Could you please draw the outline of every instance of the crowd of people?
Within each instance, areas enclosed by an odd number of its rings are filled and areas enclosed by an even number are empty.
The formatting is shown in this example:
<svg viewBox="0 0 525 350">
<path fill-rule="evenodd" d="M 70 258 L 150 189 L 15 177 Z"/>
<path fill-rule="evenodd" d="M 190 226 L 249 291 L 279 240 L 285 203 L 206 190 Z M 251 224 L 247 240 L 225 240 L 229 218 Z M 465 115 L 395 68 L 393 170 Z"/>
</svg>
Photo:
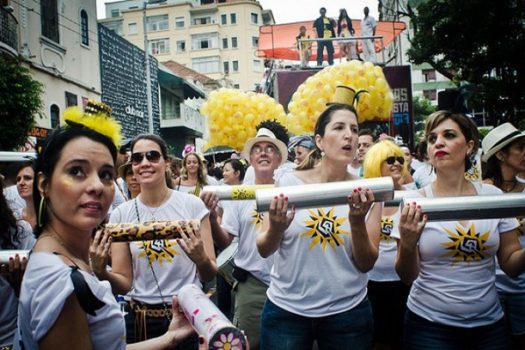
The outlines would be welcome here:
<svg viewBox="0 0 525 350">
<path fill-rule="evenodd" d="M 244 331 L 252 349 L 416 349 L 525 349 L 525 239 L 523 222 L 513 218 L 448 221 L 429 221 L 416 204 L 392 208 L 374 200 L 373 192 L 364 187 L 345 194 L 348 204 L 296 209 L 284 194 L 274 197 L 267 212 L 257 212 L 255 200 L 224 201 L 206 189 L 206 185 L 229 186 L 249 185 L 283 187 L 391 177 L 396 191 L 411 191 L 413 198 L 437 198 L 482 195 L 496 196 L 506 193 L 525 193 L 525 134 L 508 123 L 496 127 L 481 141 L 473 120 L 460 113 L 439 110 L 428 117 L 418 162 L 408 147 L 385 135 L 376 140 L 376 135 L 359 127 L 354 102 L 337 93 L 317 120 L 313 135 L 291 136 L 276 120 L 261 123 L 242 151 L 221 163 L 222 179 L 214 178 L 215 166 L 207 170 L 207 160 L 192 146 L 185 147 L 182 159 L 169 154 L 166 142 L 157 135 L 141 134 L 123 143 L 118 136 L 118 124 L 99 106 L 107 125 L 82 124 L 93 113 L 77 112 L 82 115 L 51 132 L 34 162 L 21 164 L 15 172 L 19 201 L 8 199 L 9 187 L 0 194 L 0 243 L 2 249 L 32 250 L 28 258 L 19 254 L 0 266 L 0 348 L 5 349 L 120 348 L 155 349 L 198 349 L 206 340 L 197 336 L 178 306 L 177 293 L 189 283 L 219 294 L 223 311 L 231 317 L 233 324 Z M 115 243 L 103 223 L 142 223 L 152 221 L 198 219 L 199 226 L 187 225 L 178 239 Z M 222 280 L 216 256 L 235 243 L 233 286 Z M 482 172 L 470 171 L 482 161 Z M 419 170 L 428 176 L 423 180 L 417 175 Z"/>
</svg>

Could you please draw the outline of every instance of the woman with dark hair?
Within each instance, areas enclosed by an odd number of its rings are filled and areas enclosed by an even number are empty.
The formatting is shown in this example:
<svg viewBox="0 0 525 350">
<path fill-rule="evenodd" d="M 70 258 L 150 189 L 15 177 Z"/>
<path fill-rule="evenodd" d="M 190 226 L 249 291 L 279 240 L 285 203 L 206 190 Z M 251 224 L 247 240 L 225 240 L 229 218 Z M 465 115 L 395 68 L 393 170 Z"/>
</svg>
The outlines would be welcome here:
<svg viewBox="0 0 525 350">
<path fill-rule="evenodd" d="M 507 193 L 525 193 L 525 184 L 518 181 L 517 176 L 520 172 L 525 171 L 525 132 L 521 132 L 508 122 L 491 130 L 485 137 L 482 143 L 483 153 L 482 160 L 486 162 L 484 165 L 483 182 L 497 187 Z M 515 277 L 508 276 L 498 267 L 496 274 L 496 286 L 502 307 L 505 314 L 508 332 L 511 336 L 513 350 L 525 349 L 525 272 Z M 525 248 L 525 223 L 522 217 L 518 233 L 521 246 Z"/>
<path fill-rule="evenodd" d="M 12 256 L 7 263 L 0 263 L 0 348 L 10 348 L 13 344 L 17 321 L 17 316 L 18 298 L 20 290 L 20 286 L 27 261 L 26 257 Z M 0 192 L 0 250 L 29 250 L 34 246 L 35 239 L 32 234 L 32 230 L 28 222 L 16 218 L 10 208 L 2 192 Z M 0 188 L 4 187 L 0 178 Z"/>
<path fill-rule="evenodd" d="M 344 9 L 340 9 L 340 13 L 337 24 L 337 36 L 340 37 L 352 38 L 355 32 L 353 28 L 351 19 L 348 15 L 346 9 L 342 8 Z M 346 57 L 347 61 L 354 59 L 359 59 L 359 55 L 357 53 L 357 40 L 352 41 L 340 43 L 341 57 Z"/>
<path fill-rule="evenodd" d="M 217 271 L 208 215 L 208 211 L 200 199 L 192 195 L 172 190 L 166 184 L 166 173 L 168 153 L 165 141 L 158 136 L 151 134 L 142 134 L 135 137 L 131 144 L 131 161 L 134 174 L 141 187 L 141 193 L 135 198 L 117 207 L 111 214 L 109 223 L 138 223 L 150 221 L 200 219 L 200 230 L 195 230 L 189 227 L 187 234 L 183 234 L 183 238 L 175 240 L 158 240 L 128 243 L 113 243 L 111 248 L 112 258 L 112 268 L 111 272 L 106 269 L 107 254 L 92 254 L 94 271 L 99 278 L 110 282 L 115 292 L 125 295 L 130 309 L 126 316 L 127 340 L 131 343 L 162 335 L 167 331 L 172 315 L 171 295 L 177 295 L 180 288 L 188 284 L 202 285 L 201 281 L 208 282 L 214 278 Z M 188 341 L 196 346 L 196 338 Z"/>
<path fill-rule="evenodd" d="M 35 228 L 37 224 L 36 221 L 36 215 L 34 207 L 33 198 L 33 188 L 34 174 L 33 161 L 23 163 L 19 166 L 16 178 L 16 184 L 18 192 L 21 198 L 25 201 L 26 205 L 25 207 L 15 211 L 15 216 L 30 223 L 31 227 Z"/>
<path fill-rule="evenodd" d="M 229 159 L 224 161 L 223 170 L 223 174 L 224 184 L 229 185 L 239 185 L 243 183 L 244 177 L 246 170 L 246 166 L 245 168 L 246 161 L 239 159 Z"/>
<path fill-rule="evenodd" d="M 27 349 L 125 349 L 125 328 L 122 313 L 112 293 L 109 283 L 97 279 L 93 273 L 89 258 L 93 231 L 105 220 L 114 195 L 115 162 L 121 127 L 103 112 L 84 113 L 74 107 L 63 112 L 66 125 L 55 130 L 46 140 L 38 157 L 35 167 L 36 175 L 33 194 L 38 215 L 36 232 L 38 239 L 31 253 L 21 287 L 16 348 Z M 176 306 L 173 310 L 174 315 L 170 330 L 158 338 L 136 346 L 141 349 L 164 349 L 176 345 L 193 331 Z M 94 239 L 94 245 L 107 253 L 111 240 L 107 234 L 102 236 L 99 231 Z"/>
<path fill-rule="evenodd" d="M 273 256 L 274 262 L 270 277 L 271 281 L 261 319 L 261 349 L 310 349 L 315 339 L 320 349 L 371 349 L 373 328 L 372 313 L 367 297 L 367 272 L 372 268 L 378 256 L 380 205 L 373 205 L 373 193 L 367 189 L 357 189 L 348 196 L 348 205 L 342 205 L 296 210 L 288 206 L 287 198 L 282 195 L 272 200 L 269 211 L 269 228 L 257 236 L 257 248 L 262 257 Z M 355 155 L 358 141 L 358 123 L 355 109 L 348 104 L 336 103 L 330 105 L 319 117 L 315 126 L 315 152 L 320 159 L 317 166 L 311 167 L 306 165 L 283 175 L 275 185 L 284 186 L 354 180 L 358 179 L 346 170 Z"/>
<path fill-rule="evenodd" d="M 525 250 L 520 248 L 517 233 L 518 223 L 516 219 L 484 219 L 453 221 L 438 221 L 428 222 L 414 202 L 403 207 L 397 233 L 395 228 L 391 236 L 400 238 L 396 263 L 396 270 L 403 281 L 408 284 L 413 282 L 408 299 L 404 330 L 404 349 L 507 349 L 507 337 L 503 313 L 495 286 L 496 256 L 503 271 L 515 277 L 525 269 Z M 464 114 L 445 111 L 437 111 L 429 116 L 426 122 L 425 135 L 429 160 L 435 171 L 436 179 L 414 194 L 429 198 L 441 198 L 480 195 L 493 196 L 495 201 L 502 191 L 494 186 L 466 179 L 464 174 L 472 165 L 471 160 L 478 150 L 479 135 L 476 125 Z"/>
</svg>

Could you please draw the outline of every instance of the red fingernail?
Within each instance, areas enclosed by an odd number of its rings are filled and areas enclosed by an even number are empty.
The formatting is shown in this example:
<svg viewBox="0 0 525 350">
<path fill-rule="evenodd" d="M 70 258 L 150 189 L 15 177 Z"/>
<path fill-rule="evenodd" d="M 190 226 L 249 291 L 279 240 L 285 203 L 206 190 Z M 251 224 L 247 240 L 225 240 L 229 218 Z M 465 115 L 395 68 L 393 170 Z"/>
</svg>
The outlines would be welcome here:
<svg viewBox="0 0 525 350">
<path fill-rule="evenodd" d="M 274 199 L 277 199 L 279 197 L 275 196 Z"/>
<path fill-rule="evenodd" d="M 361 187 L 358 187 L 358 191 L 361 191 Z"/>
<path fill-rule="evenodd" d="M 11 261 L 15 260 L 11 257 L 8 259 Z"/>
<path fill-rule="evenodd" d="M 281 197 L 285 196 L 281 193 L 280 196 Z"/>
<path fill-rule="evenodd" d="M 199 337 L 199 344 L 204 345 L 205 341 L 206 340 L 202 337 Z"/>
<path fill-rule="evenodd" d="M 416 202 L 412 202 L 413 205 L 416 205 Z"/>
<path fill-rule="evenodd" d="M 355 193 L 359 190 L 356 189 L 354 189 L 353 192 Z"/>
<path fill-rule="evenodd" d="M 418 207 L 416 208 L 421 209 L 421 206 L 419 205 L 416 206 Z"/>
<path fill-rule="evenodd" d="M 283 198 L 287 201 L 288 201 L 288 197 Z"/>
</svg>

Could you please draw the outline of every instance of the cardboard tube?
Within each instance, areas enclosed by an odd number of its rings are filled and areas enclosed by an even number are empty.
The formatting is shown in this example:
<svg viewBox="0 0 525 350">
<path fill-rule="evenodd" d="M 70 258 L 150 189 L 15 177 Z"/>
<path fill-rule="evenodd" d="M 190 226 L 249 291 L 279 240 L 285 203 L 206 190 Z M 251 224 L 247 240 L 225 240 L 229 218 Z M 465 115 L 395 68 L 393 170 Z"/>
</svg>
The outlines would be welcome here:
<svg viewBox="0 0 525 350">
<path fill-rule="evenodd" d="M 171 239 L 180 238 L 180 233 L 185 231 L 187 225 L 192 225 L 197 231 L 200 227 L 200 220 L 174 220 L 172 221 L 152 221 L 141 223 L 130 223 L 106 224 L 105 229 L 109 231 L 112 236 L 113 242 L 138 241 Z"/>
</svg>

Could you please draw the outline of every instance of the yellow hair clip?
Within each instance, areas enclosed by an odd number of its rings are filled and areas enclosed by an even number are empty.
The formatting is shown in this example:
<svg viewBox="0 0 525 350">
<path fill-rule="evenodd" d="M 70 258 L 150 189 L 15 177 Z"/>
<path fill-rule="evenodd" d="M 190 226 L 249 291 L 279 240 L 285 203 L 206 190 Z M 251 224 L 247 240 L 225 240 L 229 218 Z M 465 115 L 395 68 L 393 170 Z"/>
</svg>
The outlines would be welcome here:
<svg viewBox="0 0 525 350">
<path fill-rule="evenodd" d="M 107 137 L 110 138 L 117 148 L 120 146 L 121 138 L 121 127 L 120 123 L 111 117 L 111 107 L 101 102 L 89 100 L 84 112 L 78 107 L 70 107 L 65 110 L 63 116 L 65 122 L 69 125 L 81 125 Z"/>
</svg>

